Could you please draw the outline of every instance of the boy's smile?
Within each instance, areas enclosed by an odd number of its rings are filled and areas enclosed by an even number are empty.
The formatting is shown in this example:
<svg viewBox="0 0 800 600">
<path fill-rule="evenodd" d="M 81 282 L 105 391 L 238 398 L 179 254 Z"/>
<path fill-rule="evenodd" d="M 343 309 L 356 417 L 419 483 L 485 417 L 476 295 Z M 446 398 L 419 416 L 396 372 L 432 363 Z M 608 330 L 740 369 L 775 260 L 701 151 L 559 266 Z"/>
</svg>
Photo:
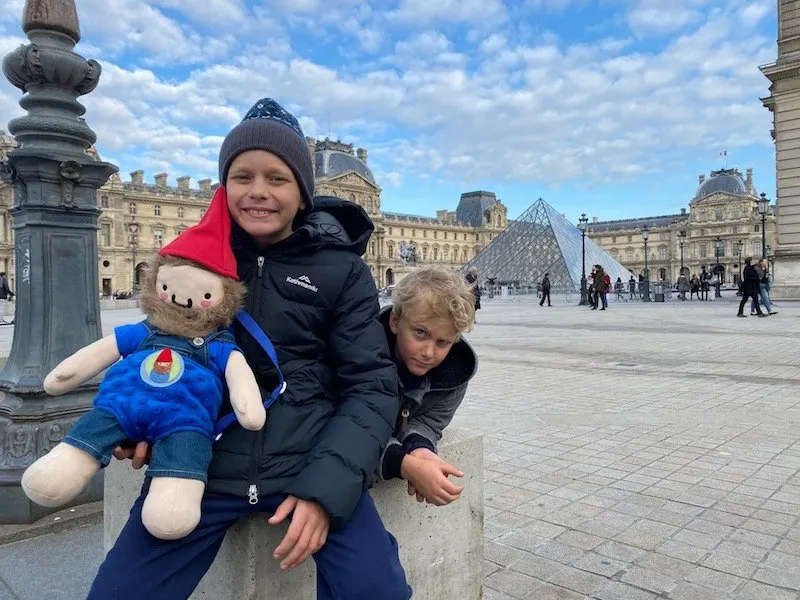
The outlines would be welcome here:
<svg viewBox="0 0 800 600">
<path fill-rule="evenodd" d="M 458 333 L 447 319 L 436 318 L 424 319 L 415 319 L 410 315 L 404 312 L 400 320 L 392 310 L 389 320 L 390 329 L 396 336 L 396 353 L 411 374 L 420 377 L 425 375 L 431 370 L 441 364 L 458 338 Z"/>
<path fill-rule="evenodd" d="M 229 211 L 235 222 L 254 239 L 259 246 L 265 246 L 276 243 L 288 237 L 292 232 L 292 224 L 297 213 L 303 206 L 299 187 L 292 171 L 288 165 L 276 155 L 262 150 L 250 150 L 238 155 L 231 164 L 225 184 Z"/>
</svg>

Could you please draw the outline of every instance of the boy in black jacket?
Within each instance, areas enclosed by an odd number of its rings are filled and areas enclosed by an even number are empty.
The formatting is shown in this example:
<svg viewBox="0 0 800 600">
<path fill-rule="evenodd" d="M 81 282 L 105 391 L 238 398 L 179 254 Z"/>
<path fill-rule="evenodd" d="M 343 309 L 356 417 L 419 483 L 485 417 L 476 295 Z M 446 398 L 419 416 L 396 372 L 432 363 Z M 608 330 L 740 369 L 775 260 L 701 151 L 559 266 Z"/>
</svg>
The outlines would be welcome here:
<svg viewBox="0 0 800 600">
<path fill-rule="evenodd" d="M 398 283 L 393 293 L 393 306 L 383 309 L 381 319 L 397 366 L 401 384 L 401 408 L 393 434 L 382 458 L 380 475 L 384 480 L 400 477 L 408 482 L 409 495 L 415 495 L 418 501 L 444 506 L 459 497 L 464 487 L 449 481 L 448 476 L 463 477 L 458 468 L 443 461 L 436 453 L 436 445 L 465 396 L 468 383 L 477 370 L 477 357 L 468 343 L 460 337 L 462 333 L 471 329 L 474 321 L 475 308 L 472 290 L 467 282 L 453 272 L 441 267 L 429 266 L 410 274 Z"/>
<path fill-rule="evenodd" d="M 228 528 L 247 515 L 266 512 L 270 524 L 290 522 L 287 534 L 273 553 L 284 569 L 295 567 L 312 555 L 317 565 L 317 600 L 408 600 L 412 595 L 399 560 L 396 541 L 385 529 L 367 490 L 391 431 L 399 407 L 397 375 L 380 323 L 377 292 L 369 269 L 361 258 L 374 226 L 359 206 L 339 199 L 314 198 L 314 177 L 310 153 L 297 119 L 267 97 L 257 103 L 223 141 L 219 159 L 220 188 L 211 202 L 226 202 L 233 225 L 232 247 L 238 264 L 238 275 L 248 288 L 246 309 L 274 343 L 287 388 L 268 410 L 264 429 L 252 433 L 234 423 L 214 445 L 199 526 L 185 538 L 167 542 L 151 537 L 141 523 L 142 496 L 135 503 L 128 522 L 100 568 L 87 600 L 187 600 L 214 560 Z M 267 397 L 276 386 L 277 368 L 251 335 L 237 330 L 236 339 Z M 139 445 L 136 451 L 117 449 L 116 457 L 133 456 L 140 467 L 146 449 Z"/>
</svg>

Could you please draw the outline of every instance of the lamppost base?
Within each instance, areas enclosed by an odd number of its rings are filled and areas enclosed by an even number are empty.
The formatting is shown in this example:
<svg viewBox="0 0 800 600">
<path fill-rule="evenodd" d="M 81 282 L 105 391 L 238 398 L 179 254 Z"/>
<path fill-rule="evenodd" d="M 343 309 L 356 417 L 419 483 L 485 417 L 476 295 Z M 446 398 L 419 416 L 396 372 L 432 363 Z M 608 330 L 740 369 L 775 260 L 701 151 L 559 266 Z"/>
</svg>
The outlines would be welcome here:
<svg viewBox="0 0 800 600">
<path fill-rule="evenodd" d="M 648 279 L 643 282 L 644 284 L 644 291 L 642 299 L 643 302 L 651 302 L 652 300 L 650 294 L 650 284 L 649 279 Z"/>
<path fill-rule="evenodd" d="M 579 306 L 585 306 L 589 304 L 588 298 L 587 281 L 585 277 L 582 277 L 580 287 L 580 297 Z"/>
</svg>

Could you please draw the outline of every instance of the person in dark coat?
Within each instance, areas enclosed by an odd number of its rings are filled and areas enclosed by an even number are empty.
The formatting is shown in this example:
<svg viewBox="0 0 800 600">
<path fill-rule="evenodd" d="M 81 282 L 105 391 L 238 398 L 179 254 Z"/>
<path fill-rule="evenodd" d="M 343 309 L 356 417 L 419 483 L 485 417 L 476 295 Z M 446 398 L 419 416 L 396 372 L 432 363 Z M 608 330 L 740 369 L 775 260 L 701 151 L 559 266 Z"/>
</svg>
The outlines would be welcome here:
<svg viewBox="0 0 800 600">
<path fill-rule="evenodd" d="M 478 282 L 478 271 L 476 266 L 472 266 L 465 277 L 466 282 L 471 286 L 474 296 L 474 306 L 476 311 L 481 308 L 481 291 Z"/>
<path fill-rule="evenodd" d="M 742 297 L 739 307 L 737 317 L 747 317 L 744 313 L 744 308 L 748 300 L 752 299 L 755 304 L 756 313 L 760 317 L 766 317 L 767 315 L 761 311 L 759 303 L 759 293 L 760 281 L 758 273 L 752 264 L 752 258 L 748 256 L 745 260 L 745 266 L 743 271 L 742 286 Z"/>
<path fill-rule="evenodd" d="M 248 515 L 265 512 L 271 525 L 291 522 L 279 547 L 269 550 L 284 570 L 296 567 L 312 555 L 317 565 L 317 600 L 348 598 L 408 600 L 411 596 L 394 538 L 387 532 L 368 492 L 399 412 L 399 380 L 379 318 L 378 294 L 368 266 L 361 260 L 374 227 L 365 211 L 355 203 L 331 197 L 314 197 L 314 177 L 310 153 L 298 121 L 270 98 L 259 101 L 222 142 L 219 159 L 220 193 L 233 220 L 232 244 L 240 278 L 249 288 L 245 308 L 272 341 L 287 387 L 268 411 L 264 428 L 249 432 L 234 422 L 215 443 L 199 526 L 187 537 L 170 543 L 148 535 L 141 522 L 142 496 L 136 501 L 127 524 L 101 566 L 87 600 L 186 600 L 210 567 L 229 527 Z M 266 397 L 277 387 L 278 370 L 259 343 L 243 329 L 236 327 L 235 336 Z M 144 459 L 141 446 L 134 452 L 119 448 L 114 455 Z"/>
<path fill-rule="evenodd" d="M 541 283 L 541 297 L 540 306 L 543 306 L 546 298 L 548 306 L 552 306 L 550 298 L 550 294 L 551 284 L 549 277 L 549 273 L 545 273 Z"/>
</svg>

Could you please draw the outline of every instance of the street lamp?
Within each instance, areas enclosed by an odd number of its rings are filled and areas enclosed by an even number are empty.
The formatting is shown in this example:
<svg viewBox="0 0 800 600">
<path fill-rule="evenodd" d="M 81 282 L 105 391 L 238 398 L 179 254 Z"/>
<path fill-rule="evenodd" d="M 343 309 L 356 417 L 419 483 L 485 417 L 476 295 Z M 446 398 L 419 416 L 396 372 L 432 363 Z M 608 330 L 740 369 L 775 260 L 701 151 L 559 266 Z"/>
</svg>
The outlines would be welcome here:
<svg viewBox="0 0 800 600">
<path fill-rule="evenodd" d="M 685 247 L 687 234 L 686 231 L 680 231 L 678 235 L 679 240 L 680 252 L 680 269 L 679 276 L 683 275 L 684 265 L 684 249 Z"/>
<path fill-rule="evenodd" d="M 736 295 L 738 296 L 742 295 L 742 255 L 744 244 L 742 240 L 738 240 L 735 245 L 735 250 L 738 256 L 739 278 L 738 290 Z"/>
<path fill-rule="evenodd" d="M 650 293 L 650 285 L 648 263 L 648 257 L 647 248 L 649 233 L 649 227 L 645 224 L 641 229 L 641 234 L 644 241 L 644 251 L 645 265 L 644 269 L 645 273 L 644 284 L 643 302 L 651 302 Z"/>
<path fill-rule="evenodd" d="M 139 225 L 137 222 L 130 222 L 127 227 L 128 227 L 129 238 L 128 240 L 132 255 L 132 266 L 133 270 L 132 281 L 132 292 L 136 291 L 139 282 L 138 281 L 136 265 L 136 253 L 138 245 Z"/>
<path fill-rule="evenodd" d="M 762 258 L 766 258 L 766 237 L 765 226 L 767 214 L 769 210 L 769 201 L 766 196 L 766 194 L 762 192 L 760 198 L 757 202 L 757 207 L 758 211 L 761 216 L 762 249 Z"/>
<path fill-rule="evenodd" d="M 772 258 L 771 245 L 767 245 L 766 248 L 766 252 L 767 256 L 766 257 L 768 261 L 768 268 L 771 276 L 772 270 Z"/>
<path fill-rule="evenodd" d="M 722 254 L 724 241 L 718 236 L 715 241 L 715 251 L 716 263 L 715 267 L 716 277 L 715 294 L 715 298 L 721 298 L 721 272 L 719 260 L 721 254 Z"/>
<path fill-rule="evenodd" d="M 585 266 L 585 237 L 588 224 L 588 219 L 585 213 L 582 213 L 578 225 L 582 235 L 582 275 L 580 285 L 580 290 L 581 294 L 579 306 L 583 306 L 588 305 L 587 283 Z"/>
</svg>

